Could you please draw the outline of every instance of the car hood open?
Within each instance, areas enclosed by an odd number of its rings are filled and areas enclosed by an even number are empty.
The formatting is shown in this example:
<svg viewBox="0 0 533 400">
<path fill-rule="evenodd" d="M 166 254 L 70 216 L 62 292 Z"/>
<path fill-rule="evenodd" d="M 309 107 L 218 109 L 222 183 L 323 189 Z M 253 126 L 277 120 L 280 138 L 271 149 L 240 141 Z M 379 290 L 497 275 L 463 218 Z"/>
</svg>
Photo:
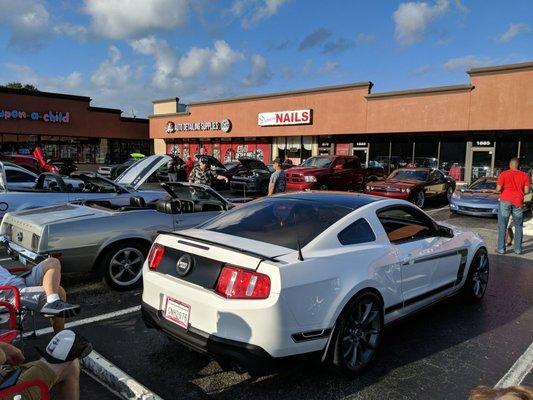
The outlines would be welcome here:
<svg viewBox="0 0 533 400">
<path fill-rule="evenodd" d="M 139 160 L 126 169 L 115 181 L 115 183 L 124 187 L 131 188 L 136 190 L 154 173 L 163 165 L 172 159 L 169 155 L 153 155 Z"/>
</svg>

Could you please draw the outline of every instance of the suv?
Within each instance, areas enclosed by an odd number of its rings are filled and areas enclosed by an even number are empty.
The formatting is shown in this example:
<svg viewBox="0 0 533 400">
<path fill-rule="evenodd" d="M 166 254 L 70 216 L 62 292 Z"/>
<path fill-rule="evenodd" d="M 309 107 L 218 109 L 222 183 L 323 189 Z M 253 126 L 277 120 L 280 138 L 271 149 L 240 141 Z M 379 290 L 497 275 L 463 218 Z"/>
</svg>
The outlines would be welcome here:
<svg viewBox="0 0 533 400">
<path fill-rule="evenodd" d="M 303 162 L 300 166 L 291 168 L 286 171 L 287 179 L 287 190 L 363 190 L 367 182 L 378 180 L 384 177 L 384 173 L 383 168 L 366 168 L 362 167 L 358 157 L 354 156 L 346 156 L 325 155 L 312 157 Z"/>
</svg>

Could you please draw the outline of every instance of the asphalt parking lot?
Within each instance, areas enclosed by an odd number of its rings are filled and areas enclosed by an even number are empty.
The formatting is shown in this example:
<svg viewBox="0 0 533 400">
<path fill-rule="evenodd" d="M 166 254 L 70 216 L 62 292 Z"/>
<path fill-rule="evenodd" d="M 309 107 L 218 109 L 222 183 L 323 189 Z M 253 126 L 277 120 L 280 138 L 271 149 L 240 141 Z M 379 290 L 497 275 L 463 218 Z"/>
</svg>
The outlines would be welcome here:
<svg viewBox="0 0 533 400">
<path fill-rule="evenodd" d="M 533 342 L 533 237 L 525 237 L 524 255 L 494 255 L 497 220 L 451 215 L 444 203 L 428 204 L 428 211 L 435 219 L 475 230 L 486 240 L 490 254 L 491 276 L 487 292 L 483 301 L 474 305 L 466 305 L 457 299 L 451 299 L 387 328 L 381 352 L 374 365 L 356 380 L 346 380 L 312 359 L 299 360 L 283 365 L 278 373 L 254 379 L 245 374 L 222 370 L 216 362 L 169 340 L 159 332 L 145 328 L 138 311 L 78 326 L 77 330 L 93 342 L 94 349 L 123 371 L 164 399 L 249 399 L 290 399 L 297 398 L 322 399 L 465 399 L 472 388 L 480 384 L 494 386 Z M 82 305 L 83 311 L 76 319 L 84 319 L 140 305 L 141 289 L 120 293 L 109 290 L 95 277 L 67 277 L 64 282 L 71 300 Z M 110 399 L 117 398 L 108 389 L 84 374 L 81 383 L 81 399 Z M 31 347 L 46 343 L 52 334 L 46 334 L 26 341 L 25 348 L 30 358 L 37 356 Z M 523 383 L 533 386 L 533 376 L 530 372 Z M 37 328 L 47 327 L 47 321 L 40 320 Z"/>
</svg>

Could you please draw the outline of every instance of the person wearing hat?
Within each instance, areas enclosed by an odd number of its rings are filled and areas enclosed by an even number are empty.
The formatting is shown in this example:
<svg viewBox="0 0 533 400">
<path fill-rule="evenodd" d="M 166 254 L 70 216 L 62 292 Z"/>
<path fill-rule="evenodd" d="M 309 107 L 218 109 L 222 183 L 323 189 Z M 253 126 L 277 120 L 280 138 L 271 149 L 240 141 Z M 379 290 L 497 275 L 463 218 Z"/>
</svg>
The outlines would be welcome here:
<svg viewBox="0 0 533 400">
<path fill-rule="evenodd" d="M 207 157 L 202 156 L 199 160 L 199 164 L 194 167 L 189 175 L 188 180 L 191 183 L 207 185 L 211 186 L 212 179 L 224 180 L 228 183 L 228 179 L 226 176 L 217 174 L 215 170 L 210 169 L 208 166 L 208 161 Z"/>
<path fill-rule="evenodd" d="M 273 166 L 275 170 L 270 177 L 268 192 L 269 197 L 274 194 L 279 193 L 285 192 L 286 186 L 286 176 L 285 172 L 282 167 L 282 161 L 278 158 L 273 159 Z"/>
<path fill-rule="evenodd" d="M 31 380 L 39 379 L 45 382 L 49 388 L 57 387 L 57 400 L 79 400 L 79 381 L 80 367 L 79 360 L 87 356 L 92 350 L 92 345 L 85 338 L 71 330 L 62 330 L 55 335 L 44 349 L 36 348 L 42 357 L 38 361 L 24 363 L 25 359 L 24 355 L 20 349 L 8 343 L 0 342 L 0 389 L 2 389 Z M 30 388 L 21 392 L 22 400 L 36 400 L 40 398 L 38 388 Z"/>
</svg>

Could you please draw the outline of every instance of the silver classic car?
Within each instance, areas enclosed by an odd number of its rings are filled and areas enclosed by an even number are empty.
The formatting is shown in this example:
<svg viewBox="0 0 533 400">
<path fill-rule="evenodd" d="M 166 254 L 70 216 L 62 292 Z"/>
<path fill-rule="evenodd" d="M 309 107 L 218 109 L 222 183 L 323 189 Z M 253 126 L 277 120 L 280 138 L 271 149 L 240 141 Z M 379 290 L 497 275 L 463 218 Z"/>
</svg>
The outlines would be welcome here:
<svg viewBox="0 0 533 400">
<path fill-rule="evenodd" d="M 122 206 L 114 204 L 108 200 L 88 200 L 81 204 L 66 204 L 5 214 L 0 229 L 1 239 L 7 247 L 9 254 L 24 263 L 37 263 L 45 257 L 51 256 L 61 259 L 63 273 L 74 273 L 94 271 L 102 275 L 106 282 L 115 289 L 124 290 L 131 288 L 140 282 L 143 264 L 151 244 L 159 231 L 172 231 L 193 227 L 234 206 L 209 186 L 175 182 L 162 184 L 166 194 L 164 198 L 147 202 L 140 196 L 129 196 L 128 205 Z"/>
<path fill-rule="evenodd" d="M 140 186 L 161 166 L 169 161 L 171 157 L 164 155 L 154 155 L 140 160 L 131 166 L 120 176 L 114 182 L 96 174 L 81 174 L 75 179 L 62 177 L 56 174 L 46 173 L 39 175 L 34 187 L 30 189 L 24 189 L 20 188 L 15 191 L 8 190 L 5 167 L 0 162 L 0 220 L 5 213 L 64 203 L 89 199 L 106 199 L 117 205 L 128 205 L 132 195 L 141 195 L 147 201 L 158 199 L 163 193 L 159 191 L 140 191 Z"/>
</svg>

